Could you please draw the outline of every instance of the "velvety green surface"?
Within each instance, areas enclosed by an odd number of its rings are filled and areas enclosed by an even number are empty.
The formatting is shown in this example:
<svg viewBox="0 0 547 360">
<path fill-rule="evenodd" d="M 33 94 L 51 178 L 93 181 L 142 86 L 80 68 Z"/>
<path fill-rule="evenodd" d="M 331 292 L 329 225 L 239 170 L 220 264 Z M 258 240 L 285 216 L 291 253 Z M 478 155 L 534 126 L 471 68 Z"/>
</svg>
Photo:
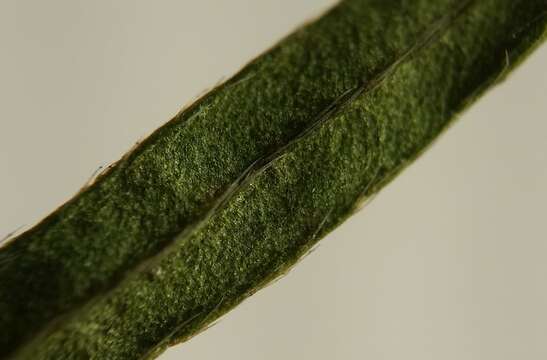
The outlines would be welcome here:
<svg viewBox="0 0 547 360">
<path fill-rule="evenodd" d="M 170 345 L 195 333 L 294 263 L 308 249 L 420 153 L 448 124 L 453 117 L 485 88 L 499 80 L 533 46 L 546 36 L 547 0 L 346 0 L 319 20 L 299 30 L 161 128 L 92 185 L 32 229 L 0 249 L 0 356 L 24 359 L 130 359 L 153 357 Z"/>
</svg>

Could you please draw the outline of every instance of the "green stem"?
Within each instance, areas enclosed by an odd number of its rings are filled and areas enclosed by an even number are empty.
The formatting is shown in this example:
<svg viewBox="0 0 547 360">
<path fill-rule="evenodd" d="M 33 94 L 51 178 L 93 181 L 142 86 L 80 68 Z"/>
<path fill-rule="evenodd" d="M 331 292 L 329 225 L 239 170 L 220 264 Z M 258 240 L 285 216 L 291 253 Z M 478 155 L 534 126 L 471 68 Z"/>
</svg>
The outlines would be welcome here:
<svg viewBox="0 0 547 360">
<path fill-rule="evenodd" d="M 0 328 L 9 330 L 0 337 L 0 356 L 22 359 L 99 358 L 152 358 L 162 352 L 167 346 L 190 337 L 291 266 L 322 237 L 354 212 L 358 205 L 381 188 L 416 157 L 444 130 L 456 114 L 521 61 L 546 35 L 547 3 L 543 0 L 419 0 L 413 1 L 345 0 L 314 23 L 303 27 L 167 123 L 71 200 L 34 227 L 0 249 Z"/>
</svg>

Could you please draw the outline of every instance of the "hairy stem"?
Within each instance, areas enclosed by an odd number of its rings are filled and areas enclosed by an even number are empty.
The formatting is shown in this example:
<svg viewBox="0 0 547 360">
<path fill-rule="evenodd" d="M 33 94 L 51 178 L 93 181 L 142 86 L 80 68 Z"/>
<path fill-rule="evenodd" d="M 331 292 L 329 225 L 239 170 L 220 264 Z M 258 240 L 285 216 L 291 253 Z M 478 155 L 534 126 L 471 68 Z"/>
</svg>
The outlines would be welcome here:
<svg viewBox="0 0 547 360">
<path fill-rule="evenodd" d="M 345 0 L 316 21 L 295 32 L 170 121 L 104 173 L 96 181 L 33 228 L 0 248 L 0 328 L 9 330 L 0 335 L 0 356 L 21 359 L 153 358 L 171 344 L 190 337 L 294 264 L 311 246 L 356 210 L 360 203 L 379 190 L 416 157 L 441 133 L 455 116 L 487 88 L 501 79 L 547 34 L 547 1 L 543 0 L 392 0 Z"/>
</svg>

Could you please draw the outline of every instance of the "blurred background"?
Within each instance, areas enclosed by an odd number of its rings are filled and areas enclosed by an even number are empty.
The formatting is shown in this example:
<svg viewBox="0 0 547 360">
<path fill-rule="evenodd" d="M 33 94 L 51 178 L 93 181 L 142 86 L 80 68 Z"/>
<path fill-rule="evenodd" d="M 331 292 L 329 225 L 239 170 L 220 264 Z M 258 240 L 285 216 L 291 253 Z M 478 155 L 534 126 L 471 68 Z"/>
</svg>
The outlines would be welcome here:
<svg viewBox="0 0 547 360">
<path fill-rule="evenodd" d="M 188 342 L 166 352 L 161 359 L 446 359 L 547 359 L 547 226 L 547 44 L 526 61 L 511 77 L 472 107 L 431 149 L 377 196 L 374 201 L 320 243 L 319 247 L 282 280 L 256 294 L 219 321 L 217 325 Z M 0 237 L 21 227 L 29 227 L 77 192 L 96 170 L 116 160 L 139 140 L 171 118 L 185 104 L 229 76 L 302 23 L 319 15 L 337 1 L 252 0 L 118 1 L 32 0 L 1 0 L 0 5 Z"/>
</svg>

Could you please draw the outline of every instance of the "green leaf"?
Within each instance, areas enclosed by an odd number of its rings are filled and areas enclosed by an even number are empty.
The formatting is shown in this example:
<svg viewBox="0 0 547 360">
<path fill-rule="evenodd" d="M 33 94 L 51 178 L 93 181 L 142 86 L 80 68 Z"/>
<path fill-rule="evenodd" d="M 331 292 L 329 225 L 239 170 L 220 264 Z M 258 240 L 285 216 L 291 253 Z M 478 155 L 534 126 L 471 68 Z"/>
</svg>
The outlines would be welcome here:
<svg viewBox="0 0 547 360">
<path fill-rule="evenodd" d="M 443 131 L 454 117 L 488 87 L 501 80 L 547 33 L 547 2 L 543 0 L 345 0 L 315 22 L 301 28 L 163 126 L 80 193 L 33 228 L 0 249 L 0 329 L 0 356 L 20 359 L 153 358 L 171 344 L 187 339 L 289 268 L 321 238 L 350 215 L 416 157 Z"/>
</svg>

